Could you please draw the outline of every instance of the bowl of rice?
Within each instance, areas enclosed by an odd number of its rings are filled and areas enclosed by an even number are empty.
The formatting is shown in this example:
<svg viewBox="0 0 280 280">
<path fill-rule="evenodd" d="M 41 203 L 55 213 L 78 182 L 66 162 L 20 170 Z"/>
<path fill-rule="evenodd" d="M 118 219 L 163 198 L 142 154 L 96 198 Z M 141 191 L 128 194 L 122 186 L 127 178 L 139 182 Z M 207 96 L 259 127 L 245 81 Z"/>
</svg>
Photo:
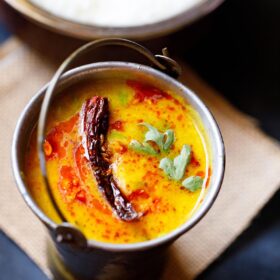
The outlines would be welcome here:
<svg viewBox="0 0 280 280">
<path fill-rule="evenodd" d="M 191 23 L 214 10 L 224 1 L 222 0 L 143 0 L 138 1 L 128 0 L 3 0 L 8 4 L 28 18 L 52 30 L 72 37 L 89 40 L 98 38 L 111 37 L 122 37 L 141 40 L 154 38 L 166 35 L 183 27 Z"/>
</svg>

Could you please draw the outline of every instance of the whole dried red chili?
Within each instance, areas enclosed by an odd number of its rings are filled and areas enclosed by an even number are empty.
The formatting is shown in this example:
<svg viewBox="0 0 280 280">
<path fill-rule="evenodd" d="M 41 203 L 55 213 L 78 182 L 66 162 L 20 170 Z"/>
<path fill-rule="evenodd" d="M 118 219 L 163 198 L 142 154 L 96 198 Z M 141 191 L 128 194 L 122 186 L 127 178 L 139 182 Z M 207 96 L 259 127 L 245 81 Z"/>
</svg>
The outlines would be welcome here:
<svg viewBox="0 0 280 280">
<path fill-rule="evenodd" d="M 139 215 L 125 196 L 121 191 L 113 177 L 110 165 L 110 156 L 106 144 L 106 140 L 109 124 L 109 103 L 107 98 L 99 97 L 98 96 L 87 100 L 83 105 L 81 113 L 82 124 L 82 128 L 84 135 L 83 144 L 86 151 L 86 155 L 88 158 L 99 188 L 119 218 L 125 221 L 132 221 L 138 219 Z"/>
</svg>

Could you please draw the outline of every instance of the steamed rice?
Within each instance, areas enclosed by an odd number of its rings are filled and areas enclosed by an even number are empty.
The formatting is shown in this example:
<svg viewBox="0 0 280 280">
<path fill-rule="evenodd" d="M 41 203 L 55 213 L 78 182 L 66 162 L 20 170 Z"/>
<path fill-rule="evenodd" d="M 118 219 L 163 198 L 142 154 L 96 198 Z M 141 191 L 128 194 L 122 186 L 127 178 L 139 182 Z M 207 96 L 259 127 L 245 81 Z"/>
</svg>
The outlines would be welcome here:
<svg viewBox="0 0 280 280">
<path fill-rule="evenodd" d="M 140 1 L 132 0 L 29 0 L 33 3 L 49 12 L 66 19 L 82 23 L 93 25 L 108 26 L 115 27 L 136 26 L 158 22 L 172 17 L 192 7 L 196 4 L 205 0 L 138 0 Z"/>
</svg>

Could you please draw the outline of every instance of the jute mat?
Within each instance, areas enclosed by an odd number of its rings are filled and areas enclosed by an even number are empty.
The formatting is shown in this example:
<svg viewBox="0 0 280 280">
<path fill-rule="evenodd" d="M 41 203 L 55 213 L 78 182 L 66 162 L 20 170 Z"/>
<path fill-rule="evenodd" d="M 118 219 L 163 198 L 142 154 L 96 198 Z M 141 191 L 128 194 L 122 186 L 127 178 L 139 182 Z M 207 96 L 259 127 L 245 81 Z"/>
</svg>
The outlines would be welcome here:
<svg viewBox="0 0 280 280">
<path fill-rule="evenodd" d="M 222 190 L 214 206 L 203 220 L 194 228 L 178 240 L 172 247 L 170 259 L 165 269 L 164 279 L 192 279 L 205 268 L 229 246 L 232 242 L 247 226 L 260 209 L 270 198 L 280 185 L 280 150 L 277 143 L 265 135 L 259 130 L 255 121 L 235 109 L 195 74 L 186 67 L 184 80 L 207 104 L 217 119 L 222 131 L 226 145 L 227 163 L 226 174 Z M 13 132 L 18 118 L 25 105 L 41 86 L 49 80 L 57 65 L 50 63 L 46 54 L 39 54 L 16 39 L 11 39 L 0 51 L 0 126 L 1 130 L 0 145 L 0 153 L 1 157 L 0 166 L 1 178 L 0 193 L 0 227 L 20 245 L 47 274 L 48 272 L 46 263 L 44 242 L 46 235 L 44 228 L 23 201 L 15 185 L 10 162 L 10 155 Z"/>
</svg>

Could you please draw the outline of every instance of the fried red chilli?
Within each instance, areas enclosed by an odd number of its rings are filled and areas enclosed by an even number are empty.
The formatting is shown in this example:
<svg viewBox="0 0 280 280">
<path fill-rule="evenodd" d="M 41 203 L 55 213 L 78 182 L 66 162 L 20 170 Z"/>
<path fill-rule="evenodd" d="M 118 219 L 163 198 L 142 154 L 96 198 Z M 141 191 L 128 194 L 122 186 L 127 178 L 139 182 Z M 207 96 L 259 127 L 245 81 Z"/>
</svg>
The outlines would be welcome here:
<svg viewBox="0 0 280 280">
<path fill-rule="evenodd" d="M 132 205 L 121 191 L 113 177 L 112 170 L 110 166 L 110 155 L 107 148 L 106 140 L 109 124 L 109 103 L 107 98 L 99 97 L 93 97 L 93 98 L 86 100 L 83 105 L 81 113 L 82 129 L 84 136 L 83 144 L 94 175 L 96 179 L 99 189 L 103 194 L 119 218 L 125 221 L 131 221 L 139 219 L 139 214 L 135 211 Z"/>
</svg>

